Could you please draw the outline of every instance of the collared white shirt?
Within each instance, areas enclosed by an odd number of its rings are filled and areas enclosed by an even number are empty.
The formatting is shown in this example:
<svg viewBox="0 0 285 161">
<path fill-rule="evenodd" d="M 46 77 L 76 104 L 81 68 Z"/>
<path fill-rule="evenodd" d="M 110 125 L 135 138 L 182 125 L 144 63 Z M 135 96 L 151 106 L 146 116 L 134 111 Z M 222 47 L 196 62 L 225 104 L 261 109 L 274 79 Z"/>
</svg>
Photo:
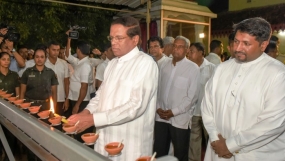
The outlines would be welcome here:
<svg viewBox="0 0 285 161">
<path fill-rule="evenodd" d="M 200 73 L 199 67 L 196 64 L 185 58 L 180 61 L 176 62 L 176 66 L 173 66 L 172 59 L 168 59 L 164 67 L 160 69 L 159 85 L 158 90 L 158 98 L 157 109 L 162 108 L 160 109 L 167 110 L 171 109 L 174 116 L 175 117 L 171 117 L 168 121 L 160 118 L 158 114 L 156 114 L 156 121 L 170 123 L 172 126 L 183 129 L 188 129 L 189 122 L 191 118 L 189 111 L 193 109 L 197 101 L 199 92 L 198 88 Z"/>
<path fill-rule="evenodd" d="M 62 59 L 58 58 L 57 59 L 55 64 L 51 63 L 49 59 L 47 57 L 46 63 L 45 61 L 45 66 L 52 69 L 55 73 L 57 76 L 58 81 L 59 83 L 57 87 L 57 102 L 64 102 L 66 97 L 68 97 L 65 94 L 64 84 L 64 80 L 65 78 L 69 78 L 69 74 L 68 65 L 66 61 Z"/>
<path fill-rule="evenodd" d="M 86 108 L 88 110 L 93 114 L 94 122 L 97 131 L 100 132 L 100 136 L 97 141 L 94 147 L 94 150 L 106 156 L 107 152 L 104 150 L 104 146 L 108 143 L 113 142 L 120 142 L 123 138 L 124 140 L 123 144 L 125 145 L 121 155 L 117 159 L 121 161 L 133 161 L 142 156 L 150 156 L 152 155 L 154 123 L 155 110 L 157 94 L 158 72 L 158 68 L 156 62 L 148 55 L 140 51 L 135 47 L 134 49 L 122 57 L 113 59 L 109 62 L 104 74 L 104 79 L 94 98 L 90 102 Z"/>
<path fill-rule="evenodd" d="M 207 60 L 215 65 L 218 65 L 222 63 L 220 56 L 215 53 L 209 53 L 209 55 L 205 57 Z"/>
<path fill-rule="evenodd" d="M 218 66 L 213 77 L 207 83 L 205 89 L 205 96 L 201 105 L 202 116 L 205 127 L 209 134 L 210 139 L 209 143 L 218 139 L 218 134 L 221 134 L 226 140 L 226 144 L 230 152 L 235 155 L 228 161 L 280 161 L 285 159 L 285 152 L 285 97 L 284 93 L 285 89 L 285 66 L 280 62 L 263 53 L 260 57 L 250 62 L 244 63 L 239 62 L 235 59 L 228 60 Z M 208 145 L 205 160 L 211 160 L 216 161 L 223 160 L 215 154 L 210 145 Z"/>
<path fill-rule="evenodd" d="M 157 62 L 159 69 L 163 66 L 164 66 L 165 62 L 166 62 L 170 59 L 173 59 L 171 58 L 170 58 L 163 54 L 162 58 L 157 61 Z"/>
<path fill-rule="evenodd" d="M 201 64 L 199 68 L 200 68 L 200 84 L 199 95 L 198 99 L 197 104 L 195 104 L 194 112 L 193 115 L 196 116 L 201 116 L 201 108 L 200 110 L 201 103 L 205 93 L 205 86 L 208 80 L 211 78 L 215 71 L 215 67 L 217 67 L 212 63 L 211 63 L 206 59 L 205 58 L 202 64 Z"/>
<path fill-rule="evenodd" d="M 104 72 L 110 60 L 107 58 L 106 59 L 106 60 L 97 66 L 96 70 L 96 74 L 95 79 L 97 79 L 101 81 L 105 80 L 104 79 Z"/>
<path fill-rule="evenodd" d="M 70 78 L 69 95 L 68 97 L 70 100 L 77 101 L 79 97 L 81 85 L 81 83 L 88 83 L 89 85 L 84 101 L 89 101 L 90 99 L 90 83 L 92 87 L 92 85 L 93 81 L 91 83 L 90 81 L 94 79 L 92 77 L 92 69 L 89 62 L 88 56 L 86 56 L 86 57 L 78 61 L 74 67 L 74 72 L 72 76 Z"/>
</svg>

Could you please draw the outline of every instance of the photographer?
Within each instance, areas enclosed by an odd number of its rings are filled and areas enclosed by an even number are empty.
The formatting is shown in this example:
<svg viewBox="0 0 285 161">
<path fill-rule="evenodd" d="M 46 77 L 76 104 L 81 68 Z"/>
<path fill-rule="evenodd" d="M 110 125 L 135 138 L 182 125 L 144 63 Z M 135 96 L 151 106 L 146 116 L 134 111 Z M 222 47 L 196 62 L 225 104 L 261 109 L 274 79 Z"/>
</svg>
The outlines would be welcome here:
<svg viewBox="0 0 285 161">
<path fill-rule="evenodd" d="M 20 68 L 26 67 L 25 66 L 25 60 L 16 52 L 14 48 L 15 42 L 17 42 L 18 41 L 20 36 L 19 35 L 18 33 L 13 33 L 15 32 L 11 31 L 15 29 L 13 28 L 3 24 L 1 24 L 0 27 L 0 34 L 1 48 L 1 52 L 7 52 L 11 57 L 11 63 L 9 69 L 13 71 L 18 72 Z"/>
</svg>

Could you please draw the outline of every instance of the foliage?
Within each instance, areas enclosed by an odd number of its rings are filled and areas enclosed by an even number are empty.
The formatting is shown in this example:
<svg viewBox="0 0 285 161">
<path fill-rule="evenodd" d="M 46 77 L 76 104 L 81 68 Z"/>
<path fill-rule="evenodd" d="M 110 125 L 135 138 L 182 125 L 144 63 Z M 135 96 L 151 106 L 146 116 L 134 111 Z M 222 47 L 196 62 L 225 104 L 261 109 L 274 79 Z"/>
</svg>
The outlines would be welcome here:
<svg viewBox="0 0 285 161">
<path fill-rule="evenodd" d="M 86 8 L 56 3 L 45 2 L 38 0 L 0 0 L 0 22 L 8 23 L 8 25 L 16 27 L 17 32 L 21 34 L 20 44 L 24 44 L 32 48 L 41 43 L 46 43 L 51 40 L 56 40 L 60 42 L 65 47 L 66 39 L 67 35 L 64 33 L 69 29 L 69 25 L 73 26 L 74 25 L 84 26 L 87 27 L 87 30 L 79 30 L 80 39 L 86 40 L 90 43 L 92 47 L 101 47 L 108 41 L 106 37 L 109 33 L 109 28 L 112 18 L 116 14 L 111 11 L 95 9 L 91 8 Z M 72 43 L 73 48 L 76 42 L 74 39 Z M 93 2 L 92 5 L 96 5 Z"/>
</svg>

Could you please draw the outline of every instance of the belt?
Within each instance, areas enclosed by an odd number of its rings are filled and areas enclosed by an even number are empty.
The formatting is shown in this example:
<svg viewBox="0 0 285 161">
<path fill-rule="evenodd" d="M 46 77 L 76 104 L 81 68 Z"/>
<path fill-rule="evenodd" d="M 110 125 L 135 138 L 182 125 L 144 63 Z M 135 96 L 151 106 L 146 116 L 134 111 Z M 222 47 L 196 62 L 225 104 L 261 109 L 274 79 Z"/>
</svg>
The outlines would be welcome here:
<svg viewBox="0 0 285 161">
<path fill-rule="evenodd" d="M 26 98 L 26 100 L 31 102 L 38 103 L 42 103 L 49 102 L 49 99 L 41 100 L 36 100 L 28 98 Z"/>
</svg>

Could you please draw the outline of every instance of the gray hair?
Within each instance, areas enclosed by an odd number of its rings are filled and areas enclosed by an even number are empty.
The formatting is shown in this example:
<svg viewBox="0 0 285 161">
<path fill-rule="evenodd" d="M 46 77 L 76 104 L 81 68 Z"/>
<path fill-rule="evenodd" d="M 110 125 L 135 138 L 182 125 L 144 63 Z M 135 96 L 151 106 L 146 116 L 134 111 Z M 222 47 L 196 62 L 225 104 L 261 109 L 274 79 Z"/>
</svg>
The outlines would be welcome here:
<svg viewBox="0 0 285 161">
<path fill-rule="evenodd" d="M 179 39 L 184 40 L 187 48 L 189 48 L 190 44 L 190 40 L 187 38 L 183 36 L 178 36 L 174 39 L 176 40 Z"/>
<path fill-rule="evenodd" d="M 174 42 L 174 38 L 170 36 L 165 36 L 167 37 L 163 38 L 163 44 L 165 45 L 169 44 L 173 44 Z"/>
</svg>

